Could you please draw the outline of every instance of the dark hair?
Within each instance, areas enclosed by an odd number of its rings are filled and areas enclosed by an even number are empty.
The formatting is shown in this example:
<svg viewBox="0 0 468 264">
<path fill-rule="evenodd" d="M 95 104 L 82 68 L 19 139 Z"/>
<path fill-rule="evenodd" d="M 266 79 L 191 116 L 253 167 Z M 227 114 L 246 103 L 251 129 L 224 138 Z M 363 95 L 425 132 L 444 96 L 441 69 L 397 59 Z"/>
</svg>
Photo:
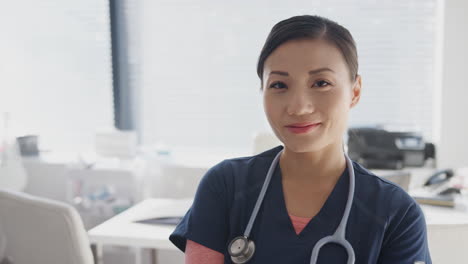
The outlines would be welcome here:
<svg viewBox="0 0 468 264">
<path fill-rule="evenodd" d="M 358 59 L 355 41 L 350 33 L 347 29 L 335 22 L 323 17 L 308 15 L 303 15 L 301 16 L 295 16 L 281 21 L 274 25 L 266 40 L 259 57 L 257 67 L 257 73 L 262 83 L 263 83 L 263 72 L 265 60 L 278 46 L 288 41 L 298 39 L 324 39 L 337 47 L 343 55 L 350 72 L 351 80 L 355 80 L 358 70 Z"/>
</svg>

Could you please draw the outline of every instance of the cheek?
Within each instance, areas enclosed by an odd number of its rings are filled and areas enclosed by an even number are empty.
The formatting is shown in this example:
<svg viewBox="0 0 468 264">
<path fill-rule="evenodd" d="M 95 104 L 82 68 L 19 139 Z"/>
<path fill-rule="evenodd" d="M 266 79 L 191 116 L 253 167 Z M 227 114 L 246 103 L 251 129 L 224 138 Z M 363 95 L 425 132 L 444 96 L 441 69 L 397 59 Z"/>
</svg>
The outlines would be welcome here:
<svg viewBox="0 0 468 264">
<path fill-rule="evenodd" d="M 333 104 L 334 108 L 338 110 L 339 111 L 343 111 L 343 109 L 347 108 L 350 102 L 350 95 L 351 97 L 350 91 L 346 90 L 348 89 L 342 87 L 338 89 L 333 93 L 331 94 L 333 102 L 330 103 Z"/>
<path fill-rule="evenodd" d="M 325 103 L 324 106 L 327 110 L 327 111 L 330 116 L 334 121 L 335 125 L 344 125 L 343 122 L 346 123 L 348 117 L 349 107 L 348 96 L 343 89 L 340 91 L 335 93 L 331 95 Z"/>
<path fill-rule="evenodd" d="M 349 110 L 349 103 L 348 101 L 349 99 L 346 93 L 341 93 L 335 101 L 333 105 L 332 112 L 334 122 L 333 122 L 337 133 L 341 134 L 342 133 L 346 130 L 348 124 Z"/>
</svg>

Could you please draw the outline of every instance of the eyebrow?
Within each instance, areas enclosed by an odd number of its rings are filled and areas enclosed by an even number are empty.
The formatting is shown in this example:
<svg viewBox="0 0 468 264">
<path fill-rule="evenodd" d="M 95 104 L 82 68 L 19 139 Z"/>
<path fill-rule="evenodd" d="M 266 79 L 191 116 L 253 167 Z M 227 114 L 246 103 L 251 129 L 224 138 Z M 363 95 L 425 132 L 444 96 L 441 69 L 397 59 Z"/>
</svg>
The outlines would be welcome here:
<svg viewBox="0 0 468 264">
<path fill-rule="evenodd" d="M 311 75 L 326 71 L 335 72 L 332 69 L 325 67 L 321 68 L 320 68 L 313 70 L 309 71 L 309 75 Z M 289 76 L 288 72 L 280 71 L 272 71 L 271 70 L 270 75 L 275 74 L 285 76 Z"/>
</svg>

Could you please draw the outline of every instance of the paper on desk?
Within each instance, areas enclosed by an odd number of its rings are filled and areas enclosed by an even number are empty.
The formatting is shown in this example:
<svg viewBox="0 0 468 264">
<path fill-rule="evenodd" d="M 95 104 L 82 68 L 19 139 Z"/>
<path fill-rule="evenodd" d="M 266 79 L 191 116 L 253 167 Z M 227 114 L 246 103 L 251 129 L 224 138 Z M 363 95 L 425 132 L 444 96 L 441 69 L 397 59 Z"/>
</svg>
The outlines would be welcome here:
<svg viewBox="0 0 468 264">
<path fill-rule="evenodd" d="M 138 207 L 133 213 L 134 217 L 131 218 L 135 221 L 146 219 L 161 217 L 183 217 L 193 203 L 193 199 L 148 199 L 137 205 Z"/>
<path fill-rule="evenodd" d="M 460 195 L 455 195 L 455 206 L 452 208 L 439 206 L 429 205 L 420 205 L 426 219 L 426 223 L 429 225 L 435 225 L 439 224 L 443 225 L 450 224 L 468 224 L 468 201 L 466 196 Z M 426 188 L 421 188 L 414 190 L 410 191 L 410 195 L 414 197 L 415 196 L 429 197 L 437 192 L 433 190 L 432 191 Z"/>
<path fill-rule="evenodd" d="M 425 216 L 426 222 L 429 225 L 437 225 L 458 224 L 462 224 L 466 225 L 468 222 L 468 213 L 465 208 L 447 208 L 435 206 L 421 206 L 422 209 Z"/>
</svg>

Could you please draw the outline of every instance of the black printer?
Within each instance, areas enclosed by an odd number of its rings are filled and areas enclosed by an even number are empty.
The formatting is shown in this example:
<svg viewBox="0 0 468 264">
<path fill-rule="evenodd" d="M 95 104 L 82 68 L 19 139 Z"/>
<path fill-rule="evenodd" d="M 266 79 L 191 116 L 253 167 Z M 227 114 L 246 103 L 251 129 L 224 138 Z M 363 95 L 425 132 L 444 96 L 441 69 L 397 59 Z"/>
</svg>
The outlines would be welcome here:
<svg viewBox="0 0 468 264">
<path fill-rule="evenodd" d="M 421 133 L 408 131 L 391 131 L 379 126 L 374 127 L 354 127 L 348 129 L 348 154 L 351 159 L 356 161 L 369 169 L 401 169 L 408 166 L 415 167 L 419 167 L 424 166 L 426 160 L 430 158 L 435 158 L 435 148 L 433 143 L 425 142 Z"/>
</svg>

